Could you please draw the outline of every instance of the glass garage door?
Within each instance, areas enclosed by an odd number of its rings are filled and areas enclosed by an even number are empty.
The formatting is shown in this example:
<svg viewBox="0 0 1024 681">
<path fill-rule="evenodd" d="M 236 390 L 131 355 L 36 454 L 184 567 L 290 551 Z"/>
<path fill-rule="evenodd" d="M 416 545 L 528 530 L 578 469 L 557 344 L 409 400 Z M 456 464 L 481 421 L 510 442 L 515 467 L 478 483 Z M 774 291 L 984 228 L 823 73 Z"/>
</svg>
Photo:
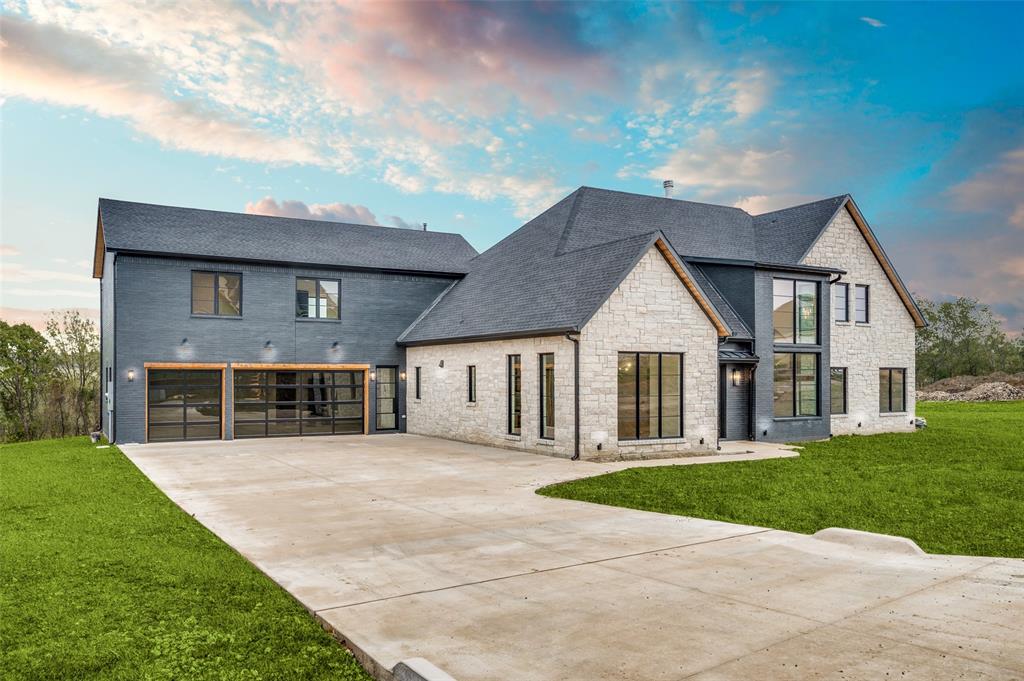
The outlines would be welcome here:
<svg viewBox="0 0 1024 681">
<path fill-rule="evenodd" d="M 149 442 L 216 439 L 221 438 L 221 370 L 176 370 L 148 369 L 147 374 L 148 407 L 147 412 L 148 438 Z"/>
<path fill-rule="evenodd" d="M 363 389 L 364 371 L 234 371 L 234 438 L 242 438 L 309 435 L 354 434 L 363 433 Z"/>
</svg>

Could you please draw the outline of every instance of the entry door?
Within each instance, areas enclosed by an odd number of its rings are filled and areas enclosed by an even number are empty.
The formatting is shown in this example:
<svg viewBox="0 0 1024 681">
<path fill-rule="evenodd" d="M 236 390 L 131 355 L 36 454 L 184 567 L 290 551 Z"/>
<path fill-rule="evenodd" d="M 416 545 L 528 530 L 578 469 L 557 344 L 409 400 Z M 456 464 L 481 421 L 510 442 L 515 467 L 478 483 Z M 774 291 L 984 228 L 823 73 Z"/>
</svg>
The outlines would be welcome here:
<svg viewBox="0 0 1024 681">
<path fill-rule="evenodd" d="M 720 405 L 720 438 L 727 440 L 747 440 L 750 436 L 750 392 L 751 388 L 750 379 L 751 373 L 749 367 L 741 364 L 727 364 L 722 366 L 720 377 L 721 394 Z"/>
<path fill-rule="evenodd" d="M 147 369 L 147 434 L 149 442 L 217 439 L 221 438 L 222 390 L 221 385 L 222 371 L 216 370 Z"/>
<path fill-rule="evenodd" d="M 376 372 L 377 376 L 376 387 L 376 430 L 396 430 L 397 426 L 398 411 L 397 407 L 398 367 L 377 367 Z"/>
</svg>

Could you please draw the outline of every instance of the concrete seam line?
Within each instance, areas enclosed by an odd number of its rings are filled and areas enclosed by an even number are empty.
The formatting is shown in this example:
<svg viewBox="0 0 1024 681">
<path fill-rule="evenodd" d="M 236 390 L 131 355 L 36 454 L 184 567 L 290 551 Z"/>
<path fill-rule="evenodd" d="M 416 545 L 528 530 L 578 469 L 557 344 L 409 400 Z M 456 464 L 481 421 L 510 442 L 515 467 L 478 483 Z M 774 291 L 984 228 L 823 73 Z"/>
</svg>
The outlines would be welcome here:
<svg viewBox="0 0 1024 681">
<path fill-rule="evenodd" d="M 604 563 L 621 559 L 713 543 L 770 532 L 778 531 L 770 528 L 745 533 L 673 546 L 664 547 L 638 552 L 579 562 L 571 564 L 518 573 L 430 589 L 427 589 L 362 601 L 331 606 L 315 610 L 316 614 L 331 610 L 364 605 L 419 595 L 490 583 L 520 577 L 557 571 L 571 568 Z"/>
</svg>

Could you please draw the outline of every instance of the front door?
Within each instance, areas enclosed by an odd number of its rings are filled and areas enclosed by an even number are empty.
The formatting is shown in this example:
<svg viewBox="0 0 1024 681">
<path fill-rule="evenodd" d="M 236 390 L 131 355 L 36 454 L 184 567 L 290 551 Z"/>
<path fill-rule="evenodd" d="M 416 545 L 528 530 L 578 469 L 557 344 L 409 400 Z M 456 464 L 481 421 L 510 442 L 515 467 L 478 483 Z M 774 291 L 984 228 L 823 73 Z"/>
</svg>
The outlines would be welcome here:
<svg viewBox="0 0 1024 681">
<path fill-rule="evenodd" d="M 720 369 L 720 438 L 724 440 L 745 440 L 750 438 L 750 387 L 751 371 L 749 366 L 741 364 L 721 364 Z"/>
</svg>

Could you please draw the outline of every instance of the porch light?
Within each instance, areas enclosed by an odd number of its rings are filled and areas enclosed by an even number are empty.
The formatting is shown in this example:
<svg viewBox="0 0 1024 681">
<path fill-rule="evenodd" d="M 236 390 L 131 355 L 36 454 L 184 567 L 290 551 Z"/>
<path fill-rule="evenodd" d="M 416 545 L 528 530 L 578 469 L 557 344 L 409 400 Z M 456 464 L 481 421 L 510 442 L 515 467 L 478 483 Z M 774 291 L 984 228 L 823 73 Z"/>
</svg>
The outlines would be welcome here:
<svg viewBox="0 0 1024 681">
<path fill-rule="evenodd" d="M 439 362 L 439 368 L 444 368 L 445 364 L 443 359 L 442 358 Z"/>
<path fill-rule="evenodd" d="M 737 368 L 732 370 L 732 386 L 740 386 L 741 371 Z"/>
<path fill-rule="evenodd" d="M 264 346 L 265 349 L 269 349 L 273 347 L 272 341 L 268 339 L 265 343 Z"/>
<path fill-rule="evenodd" d="M 400 372 L 400 380 L 404 382 L 407 378 L 407 374 L 404 370 Z"/>
<path fill-rule="evenodd" d="M 127 373 L 127 378 L 129 383 L 134 382 L 135 374 L 135 373 L 134 369 L 129 369 Z"/>
<path fill-rule="evenodd" d="M 370 370 L 369 378 L 372 382 L 376 380 L 376 374 L 375 370 L 371 371 Z"/>
</svg>

